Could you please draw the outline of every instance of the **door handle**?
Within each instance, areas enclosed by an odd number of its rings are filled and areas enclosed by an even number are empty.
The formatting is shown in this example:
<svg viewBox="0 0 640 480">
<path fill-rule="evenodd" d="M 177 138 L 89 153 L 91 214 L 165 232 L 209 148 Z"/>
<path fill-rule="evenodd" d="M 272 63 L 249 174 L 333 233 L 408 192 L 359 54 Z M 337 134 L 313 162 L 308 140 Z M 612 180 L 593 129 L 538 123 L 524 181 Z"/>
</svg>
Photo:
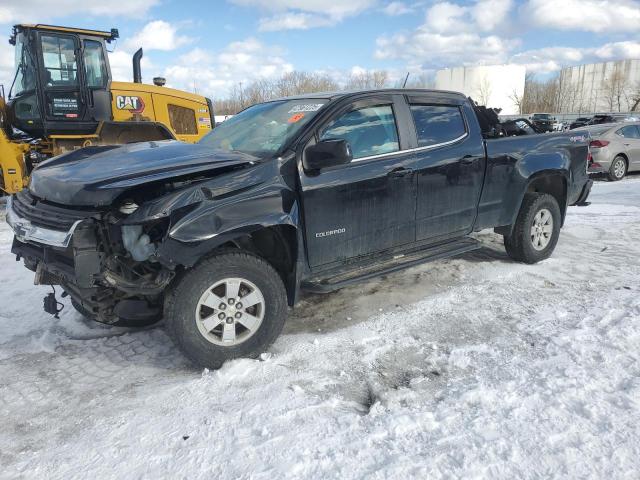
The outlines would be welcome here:
<svg viewBox="0 0 640 480">
<path fill-rule="evenodd" d="M 473 164 L 476 160 L 476 158 L 471 156 L 466 156 L 461 159 L 461 164 L 465 165 L 469 165 Z"/>
<path fill-rule="evenodd" d="M 415 170 L 403 167 L 398 167 L 388 172 L 387 176 L 391 178 L 399 178 L 407 176 L 412 174 Z"/>
</svg>

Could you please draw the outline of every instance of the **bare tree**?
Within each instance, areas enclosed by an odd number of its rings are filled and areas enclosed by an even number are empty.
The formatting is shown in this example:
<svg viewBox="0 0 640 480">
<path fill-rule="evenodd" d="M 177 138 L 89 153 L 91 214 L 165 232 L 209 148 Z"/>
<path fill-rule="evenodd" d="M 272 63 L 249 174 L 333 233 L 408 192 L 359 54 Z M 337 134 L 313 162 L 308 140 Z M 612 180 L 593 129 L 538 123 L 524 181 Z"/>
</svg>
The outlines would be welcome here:
<svg viewBox="0 0 640 480">
<path fill-rule="evenodd" d="M 627 79 L 623 72 L 618 68 L 616 67 L 613 73 L 605 79 L 602 91 L 604 99 L 609 108 L 609 111 L 617 110 L 619 112 L 623 111 L 623 104 L 627 109 L 629 101 L 629 87 Z"/>
<path fill-rule="evenodd" d="M 631 105 L 630 110 L 631 111 L 636 111 L 636 110 L 640 104 L 640 82 L 637 82 L 629 95 L 630 105 Z"/>
<path fill-rule="evenodd" d="M 509 98 L 517 108 L 519 114 L 523 114 L 523 107 L 524 93 L 521 95 L 514 89 L 509 97 Z"/>
<path fill-rule="evenodd" d="M 241 82 L 233 86 L 227 98 L 217 100 L 214 104 L 214 113 L 222 115 L 235 114 L 251 105 L 276 98 L 308 93 L 334 91 L 339 89 L 339 85 L 328 76 L 320 74 L 294 71 L 283 75 L 278 79 L 259 79 L 245 86 Z"/>
<path fill-rule="evenodd" d="M 376 70 L 378 71 L 368 71 L 357 74 L 353 74 L 345 86 L 345 90 L 374 89 L 383 88 L 387 86 L 388 78 L 388 72 L 386 71 Z"/>
<path fill-rule="evenodd" d="M 476 89 L 477 100 L 479 104 L 485 106 L 489 103 L 492 91 L 491 83 L 486 74 L 480 81 L 477 86 Z"/>
</svg>

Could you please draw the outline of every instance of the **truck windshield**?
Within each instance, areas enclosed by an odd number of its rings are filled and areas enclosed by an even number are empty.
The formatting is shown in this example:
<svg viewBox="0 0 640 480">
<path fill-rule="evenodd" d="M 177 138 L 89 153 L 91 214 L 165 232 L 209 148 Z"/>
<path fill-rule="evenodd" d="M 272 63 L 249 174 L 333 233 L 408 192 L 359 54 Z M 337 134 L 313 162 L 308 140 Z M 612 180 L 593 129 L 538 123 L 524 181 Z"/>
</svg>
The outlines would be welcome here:
<svg viewBox="0 0 640 480">
<path fill-rule="evenodd" d="M 24 41 L 24 34 L 21 33 L 16 36 L 14 70 L 15 72 L 12 85 L 10 92 L 10 98 L 18 96 L 24 93 L 35 89 L 36 84 L 35 69 L 32 56 L 26 47 Z"/>
<path fill-rule="evenodd" d="M 217 149 L 236 151 L 253 155 L 260 158 L 267 158 L 272 156 L 306 124 L 310 121 L 327 102 L 327 99 L 299 99 L 268 102 L 255 105 L 232 117 L 213 129 L 213 131 L 200 140 L 201 144 Z"/>
<path fill-rule="evenodd" d="M 539 120 L 549 120 L 551 119 L 551 115 L 549 114 L 534 114 L 533 117 L 534 119 Z"/>
</svg>

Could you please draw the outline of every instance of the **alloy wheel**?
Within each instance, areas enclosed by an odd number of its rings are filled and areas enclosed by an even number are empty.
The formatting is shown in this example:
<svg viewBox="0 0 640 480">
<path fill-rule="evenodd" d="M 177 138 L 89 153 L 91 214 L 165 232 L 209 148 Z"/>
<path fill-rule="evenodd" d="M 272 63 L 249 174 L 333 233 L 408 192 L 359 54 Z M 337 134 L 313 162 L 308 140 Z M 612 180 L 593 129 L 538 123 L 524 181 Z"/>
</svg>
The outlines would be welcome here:
<svg viewBox="0 0 640 480">
<path fill-rule="evenodd" d="M 259 328 L 264 318 L 265 310 L 265 300 L 261 291 L 254 283 L 242 278 L 226 278 L 215 283 L 205 290 L 198 302 L 195 313 L 195 319 L 198 329 L 205 339 L 214 344 L 224 346 L 236 346 L 248 340 Z"/>
</svg>

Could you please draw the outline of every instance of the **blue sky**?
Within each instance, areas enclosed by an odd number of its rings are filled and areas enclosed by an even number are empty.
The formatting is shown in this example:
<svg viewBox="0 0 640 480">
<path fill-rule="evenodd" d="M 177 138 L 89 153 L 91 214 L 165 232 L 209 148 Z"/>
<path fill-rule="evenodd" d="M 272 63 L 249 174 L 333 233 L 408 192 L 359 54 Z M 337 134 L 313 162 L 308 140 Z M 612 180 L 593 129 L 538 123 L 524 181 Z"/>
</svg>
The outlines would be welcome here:
<svg viewBox="0 0 640 480">
<path fill-rule="evenodd" d="M 354 0 L 346 2 L 319 0 L 226 0 L 192 2 L 173 0 L 128 0 L 117 2 L 105 0 L 59 0 L 52 9 L 48 0 L 0 0 L 0 31 L 8 37 L 11 25 L 18 22 L 46 23 L 104 29 L 118 27 L 122 36 L 110 57 L 115 79 L 130 80 L 130 57 L 139 45 L 144 47 L 143 75 L 146 81 L 157 75 L 166 76 L 169 85 L 218 97 L 223 96 L 238 82 L 247 83 L 262 77 L 277 77 L 293 69 L 323 72 L 344 83 L 352 72 L 379 69 L 389 70 L 392 81 L 399 81 L 408 70 L 413 76 L 430 75 L 437 69 L 465 65 L 509 63 L 525 64 L 530 72 L 543 77 L 553 75 L 563 66 L 625 58 L 640 58 L 640 0 L 506 0 L 422 1 Z M 10 84 L 13 56 L 12 47 L 3 41 L 0 45 L 0 82 Z"/>
</svg>

